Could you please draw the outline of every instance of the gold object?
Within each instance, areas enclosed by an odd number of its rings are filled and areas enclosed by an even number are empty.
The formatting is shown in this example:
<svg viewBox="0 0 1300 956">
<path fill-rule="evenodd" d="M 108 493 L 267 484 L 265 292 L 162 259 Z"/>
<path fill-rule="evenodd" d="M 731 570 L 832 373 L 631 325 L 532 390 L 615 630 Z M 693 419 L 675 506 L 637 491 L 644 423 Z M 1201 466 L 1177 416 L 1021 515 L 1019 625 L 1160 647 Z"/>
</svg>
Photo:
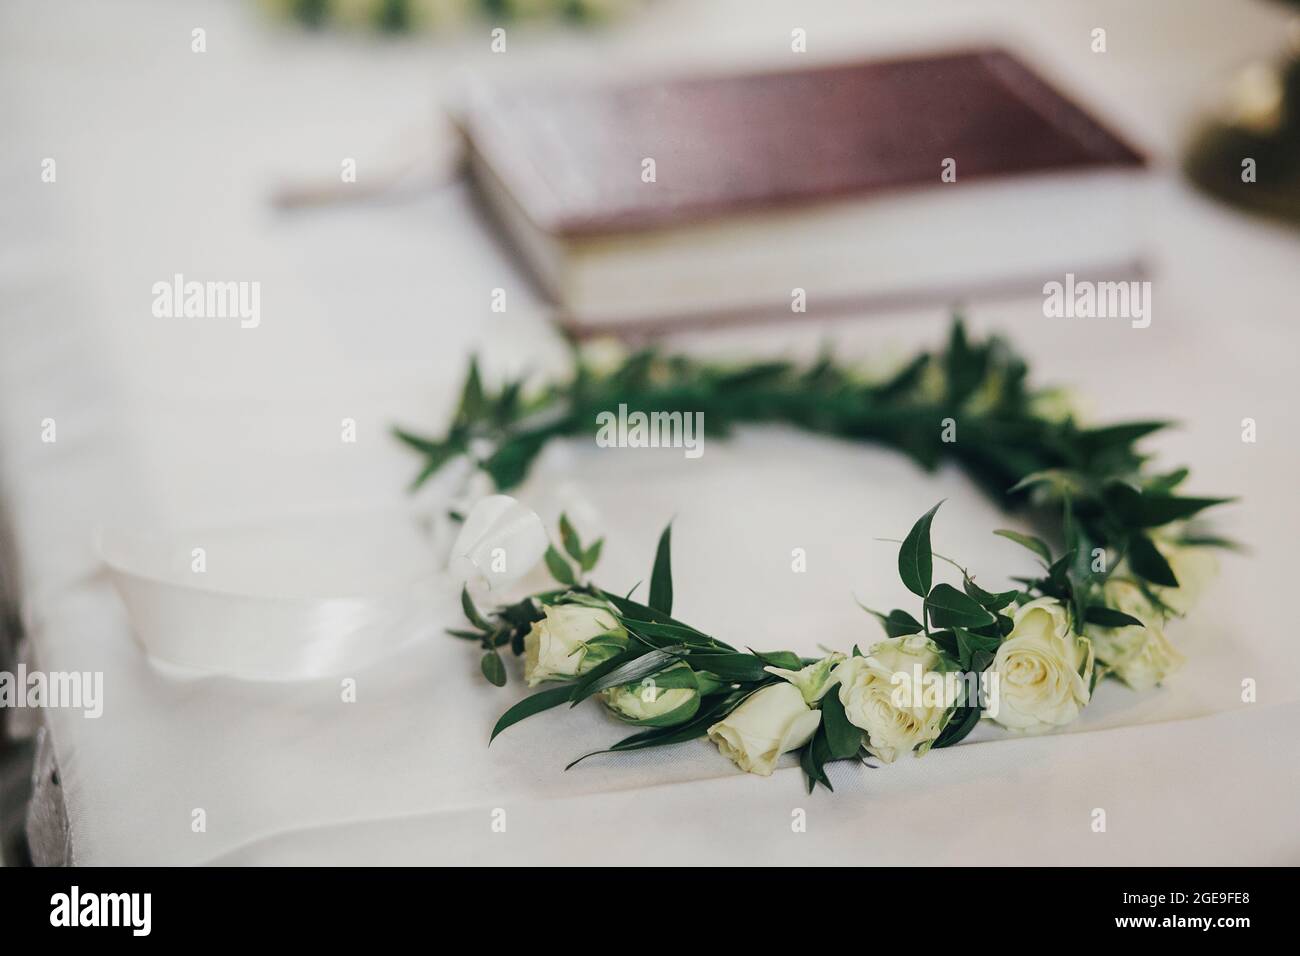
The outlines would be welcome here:
<svg viewBox="0 0 1300 956">
<path fill-rule="evenodd" d="M 1278 64 L 1255 63 L 1242 70 L 1231 85 L 1219 114 L 1206 121 L 1194 136 L 1184 159 L 1184 170 L 1191 180 L 1207 193 L 1249 211 L 1278 218 L 1300 225 L 1300 17 L 1291 22 L 1289 58 Z"/>
</svg>

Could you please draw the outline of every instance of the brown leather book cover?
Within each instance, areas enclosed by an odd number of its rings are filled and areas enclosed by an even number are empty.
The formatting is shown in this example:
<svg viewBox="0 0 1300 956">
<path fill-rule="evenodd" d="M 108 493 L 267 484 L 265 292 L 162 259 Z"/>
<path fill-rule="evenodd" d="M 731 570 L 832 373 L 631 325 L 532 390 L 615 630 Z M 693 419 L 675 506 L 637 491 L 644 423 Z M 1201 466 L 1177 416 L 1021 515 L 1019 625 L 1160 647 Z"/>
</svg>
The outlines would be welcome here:
<svg viewBox="0 0 1300 956">
<path fill-rule="evenodd" d="M 989 49 L 920 57 L 823 66 L 785 72 L 679 79 L 625 86 L 497 91 L 477 100 L 458 118 L 468 138 L 537 227 L 562 239 L 638 232 L 740 213 L 939 183 L 944 159 L 955 159 L 958 181 L 1089 168 L 1143 166 L 1142 155 L 1005 50 Z M 655 183 L 642 182 L 643 159 L 655 161 Z"/>
</svg>

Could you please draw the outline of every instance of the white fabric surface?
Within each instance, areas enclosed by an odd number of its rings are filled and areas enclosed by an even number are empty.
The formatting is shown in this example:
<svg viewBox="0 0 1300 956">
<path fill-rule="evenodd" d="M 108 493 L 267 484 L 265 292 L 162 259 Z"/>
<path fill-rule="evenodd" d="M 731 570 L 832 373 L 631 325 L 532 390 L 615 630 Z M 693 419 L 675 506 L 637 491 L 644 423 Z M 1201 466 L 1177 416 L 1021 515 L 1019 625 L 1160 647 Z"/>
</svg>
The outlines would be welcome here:
<svg viewBox="0 0 1300 956">
<path fill-rule="evenodd" d="M 1255 3 L 935 4 L 919 9 L 820 4 L 742 3 L 656 5 L 645 21 L 586 39 L 519 30 L 508 57 L 490 60 L 481 38 L 386 47 L 267 31 L 243 5 L 15 2 L 0 11 L 0 92 L 12 137 L 0 160 L 0 484 L 15 524 L 36 666 L 105 672 L 104 718 L 49 710 L 76 863 L 596 860 L 606 846 L 626 861 L 957 862 L 1300 862 L 1295 725 L 1300 666 L 1279 598 L 1289 593 L 1298 528 L 1292 419 L 1300 239 L 1283 229 L 1240 218 L 1190 193 L 1167 168 L 1158 172 L 1149 217 L 1156 285 L 1153 327 L 1043 320 L 1038 299 L 973 308 L 972 326 L 1010 332 L 1042 380 L 1077 385 L 1100 418 L 1175 416 L 1185 425 L 1152 443 L 1168 463 L 1194 466 L 1194 492 L 1241 494 L 1219 523 L 1253 552 L 1225 559 L 1222 577 L 1195 617 L 1170 629 L 1190 664 L 1162 690 L 1141 696 L 1109 682 L 1068 735 L 1015 741 L 982 727 L 970 745 L 883 770 L 835 769 L 838 797 L 805 797 L 793 769 L 766 781 L 742 777 L 706 743 L 561 767 L 572 757 L 617 738 L 622 728 L 593 706 L 534 719 L 485 748 L 492 721 L 524 688 L 488 689 L 472 647 L 435 635 L 356 674 L 357 702 L 342 703 L 337 679 L 279 684 L 175 676 L 148 663 L 90 548 L 95 523 L 171 529 L 398 504 L 417 463 L 385 433 L 392 422 L 442 428 L 469 351 L 478 347 L 489 367 L 561 368 L 564 353 L 524 284 L 455 186 L 401 201 L 275 216 L 263 201 L 277 174 L 334 177 L 344 156 L 377 168 L 394 130 L 429 127 L 434 101 L 461 67 L 523 72 L 563 60 L 567 68 L 773 61 L 787 55 L 790 26 L 805 26 L 817 57 L 937 43 L 945 36 L 1008 36 L 1164 158 L 1201 102 L 1198 86 L 1275 42 L 1281 12 Z M 609 535 L 600 578 L 618 587 L 646 577 L 657 530 L 674 515 L 680 613 L 734 643 L 805 650 L 869 639 L 876 631 L 851 596 L 889 607 L 905 599 L 884 543 L 944 495 L 936 545 L 984 570 L 986 586 L 1025 567 L 1017 548 L 987 534 L 1006 521 L 955 472 L 923 477 L 896 455 L 776 429 L 749 429 L 692 462 L 673 451 L 608 453 L 580 441 L 551 447 L 521 495 L 550 518 L 566 506 L 590 532 Z M 690 336 L 682 343 L 704 350 L 811 354 L 830 335 L 846 354 L 899 353 L 944 334 L 946 315 L 926 313 Z M 152 318 L 150 286 L 174 274 L 262 282 L 262 324 Z M 808 833 L 786 839 L 792 807 L 809 807 Z M 1108 27 L 1110 53 L 1089 53 L 1088 31 Z M 189 53 L 189 30 L 207 28 L 209 53 Z M 42 157 L 58 159 L 58 184 L 39 183 Z M 808 574 L 789 573 L 792 547 L 808 550 Z M 1088 830 L 1092 807 L 1111 814 L 1108 834 Z M 508 288 L 509 312 L 489 312 L 492 288 Z M 1240 442 L 1241 418 L 1259 421 L 1259 443 Z M 1240 684 L 1257 679 L 1260 703 L 1241 705 Z M 489 813 L 508 810 L 507 835 L 491 834 Z M 342 418 L 357 420 L 358 442 L 339 441 Z M 39 441 L 44 418 L 57 420 L 58 442 Z M 206 810 L 207 832 L 191 832 L 192 809 Z"/>
</svg>

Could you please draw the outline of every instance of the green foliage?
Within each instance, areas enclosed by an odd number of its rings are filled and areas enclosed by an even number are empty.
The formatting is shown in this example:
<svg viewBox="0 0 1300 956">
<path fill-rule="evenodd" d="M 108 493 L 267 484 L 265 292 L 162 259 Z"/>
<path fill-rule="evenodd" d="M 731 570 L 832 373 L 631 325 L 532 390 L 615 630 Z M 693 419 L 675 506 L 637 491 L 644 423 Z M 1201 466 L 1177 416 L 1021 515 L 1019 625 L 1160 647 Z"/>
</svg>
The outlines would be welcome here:
<svg viewBox="0 0 1300 956">
<path fill-rule="evenodd" d="M 1088 624 L 1112 629 L 1141 623 L 1100 600 L 1108 563 L 1124 565 L 1141 586 L 1176 587 L 1174 572 L 1153 541 L 1154 530 L 1187 520 L 1231 499 L 1175 495 L 1188 469 L 1151 473 L 1135 444 L 1168 423 L 1144 421 L 1089 428 L 1035 414 L 1026 365 L 1002 338 L 974 340 L 956 320 L 943 350 L 915 355 L 893 374 L 874 381 L 824 355 L 808 366 L 780 360 L 735 366 L 645 349 L 630 355 L 613 371 L 598 371 L 579 358 L 575 376 L 526 400 L 519 380 L 489 391 L 471 360 L 453 421 L 444 437 L 432 440 L 395 428 L 396 437 L 422 457 L 417 486 L 456 457 L 489 448 L 477 461 L 503 492 L 522 481 L 539 450 L 553 438 L 593 433 L 597 414 L 625 403 L 630 411 L 703 411 L 713 435 L 723 437 L 738 423 L 772 422 L 896 448 L 926 470 L 954 460 L 1008 509 L 1022 514 L 1042 535 L 1004 528 L 994 533 L 1031 551 L 1042 567 L 1037 577 L 1017 578 L 1020 588 L 986 591 L 966 569 L 933 550 L 931 533 L 940 502 L 915 521 L 898 550 L 898 573 L 903 585 L 920 599 L 920 618 L 905 610 L 873 611 L 890 639 L 923 634 L 939 652 L 940 669 L 979 674 L 989 667 L 1012 628 L 1010 606 L 1045 596 L 1064 603 L 1078 633 Z M 549 603 L 572 602 L 612 609 L 626 635 L 606 638 L 619 651 L 573 681 L 531 695 L 506 711 L 493 730 L 493 737 L 520 720 L 565 703 L 575 705 L 602 691 L 648 679 L 698 690 L 689 706 L 595 754 L 645 749 L 698 738 L 758 690 L 779 680 L 767 667 L 793 671 L 813 662 L 787 650 L 740 651 L 675 618 L 670 524 L 658 539 L 646 604 L 609 594 L 586 579 L 602 553 L 603 538 L 585 547 L 566 514 L 559 521 L 559 547 L 549 546 L 544 561 L 561 589 L 534 595 L 484 615 L 463 591 L 462 606 L 472 629 L 451 630 L 453 636 L 481 643 L 483 675 L 499 687 L 507 678 L 499 647 L 521 655 L 525 636 Z M 830 783 L 825 767 L 833 760 L 861 759 L 863 739 L 832 688 L 812 705 L 821 709 L 820 727 L 798 756 L 810 790 Z M 960 743 L 979 722 L 980 702 L 967 700 L 952 707 L 934 749 Z M 1158 532 L 1161 539 L 1231 546 L 1229 542 L 1189 527 Z M 961 571 L 961 588 L 933 579 L 936 556 Z M 960 441 L 943 442 L 939 422 L 950 417 L 960 421 Z"/>
<path fill-rule="evenodd" d="M 673 590 L 671 564 L 671 524 L 663 530 L 658 545 L 650 585 L 649 603 L 652 608 L 665 614 L 671 614 L 673 602 Z"/>
</svg>

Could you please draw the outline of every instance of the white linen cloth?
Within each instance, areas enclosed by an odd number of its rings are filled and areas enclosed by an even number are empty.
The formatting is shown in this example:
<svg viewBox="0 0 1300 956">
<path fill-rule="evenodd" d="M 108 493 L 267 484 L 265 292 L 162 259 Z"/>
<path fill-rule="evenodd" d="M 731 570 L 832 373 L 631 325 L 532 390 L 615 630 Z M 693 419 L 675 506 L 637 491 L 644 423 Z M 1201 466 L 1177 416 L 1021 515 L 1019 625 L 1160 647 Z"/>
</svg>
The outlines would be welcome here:
<svg viewBox="0 0 1300 956">
<path fill-rule="evenodd" d="M 1250 556 L 1225 558 L 1222 576 L 1194 617 L 1169 629 L 1190 664 L 1161 690 L 1140 696 L 1110 682 L 1067 735 L 1013 740 L 985 727 L 962 748 L 878 770 L 835 767 L 836 797 L 806 797 L 794 769 L 764 781 L 741 776 L 706 743 L 591 760 L 565 774 L 567 760 L 618 739 L 624 728 L 590 705 L 529 720 L 486 748 L 491 723 L 524 690 L 516 666 L 504 691 L 483 683 L 473 646 L 434 634 L 356 674 L 356 703 L 343 702 L 339 679 L 264 683 L 162 672 L 144 657 L 90 547 L 94 525 L 177 529 L 398 504 L 418 462 L 386 434 L 393 421 L 436 432 L 444 426 L 469 352 L 478 348 L 488 368 L 562 369 L 565 349 L 457 186 L 409 200 L 274 216 L 263 201 L 276 172 L 335 176 L 344 156 L 376 168 L 391 130 L 430 122 L 430 74 L 444 84 L 454 65 L 526 72 L 566 51 L 574 63 L 769 62 L 787 55 L 791 13 L 783 3 L 661 4 L 642 23 L 584 40 L 520 29 L 504 62 L 488 60 L 484 44 L 398 44 L 379 54 L 350 42 L 268 32 L 241 6 L 15 2 L 0 11 L 0 92 L 16 142 L 0 156 L 0 344 L 0 479 L 22 558 L 33 667 L 104 672 L 104 717 L 45 711 L 67 807 L 73 863 L 590 861 L 605 847 L 622 862 L 1300 862 L 1295 724 L 1300 665 L 1279 604 L 1293 587 L 1297 449 L 1291 433 L 1299 240 L 1286 230 L 1241 218 L 1194 195 L 1166 169 L 1157 176 L 1149 218 L 1156 263 L 1154 324 L 1044 320 L 1039 300 L 982 305 L 970 313 L 976 331 L 1006 330 L 1045 382 L 1075 384 L 1100 419 L 1175 416 L 1184 427 L 1152 442 L 1165 462 L 1194 467 L 1192 491 L 1242 495 L 1219 519 L 1223 531 L 1251 544 Z M 709 438 L 698 462 L 671 450 L 608 452 L 580 440 L 550 447 L 520 495 L 550 520 L 566 507 L 585 533 L 609 535 L 599 577 L 617 588 L 647 577 L 657 531 L 672 516 L 680 614 L 735 644 L 810 650 L 871 640 L 878 628 L 852 602 L 906 607 L 888 543 L 942 496 L 935 545 L 981 570 L 985 587 L 1028 567 L 1014 546 L 988 534 L 1007 521 L 952 470 L 925 478 L 896 454 L 777 429 L 744 429 L 729 443 Z M 1016 3 L 865 14 L 857 4 L 811 4 L 797 16 L 826 57 L 965 35 L 974 19 L 1023 37 L 1027 51 L 1167 158 L 1215 71 L 1269 48 L 1282 14 L 1252 4 L 1114 3 L 1083 10 L 1068 4 Z M 682 338 L 694 349 L 811 355 L 831 335 L 845 354 L 900 353 L 943 337 L 948 317 L 935 310 L 855 322 L 825 321 Z M 178 272 L 197 279 L 261 281 L 263 321 L 154 319 L 150 287 Z M 1100 23 L 1111 33 L 1105 58 L 1088 51 L 1088 30 Z M 208 53 L 189 52 L 192 27 L 208 29 Z M 58 183 L 40 183 L 40 159 L 58 160 Z M 794 807 L 809 809 L 807 834 L 790 834 Z M 808 573 L 790 573 L 794 547 L 807 549 Z M 506 315 L 488 308 L 496 287 L 509 290 Z M 1241 682 L 1258 681 L 1259 704 L 1242 704 Z M 1108 811 L 1108 833 L 1091 833 L 1092 809 Z M 1258 421 L 1258 443 L 1240 441 L 1244 417 Z M 494 809 L 507 810 L 506 834 L 491 832 Z M 357 442 L 340 440 L 342 419 L 356 421 Z M 44 419 L 57 422 L 57 442 L 41 442 Z"/>
</svg>

